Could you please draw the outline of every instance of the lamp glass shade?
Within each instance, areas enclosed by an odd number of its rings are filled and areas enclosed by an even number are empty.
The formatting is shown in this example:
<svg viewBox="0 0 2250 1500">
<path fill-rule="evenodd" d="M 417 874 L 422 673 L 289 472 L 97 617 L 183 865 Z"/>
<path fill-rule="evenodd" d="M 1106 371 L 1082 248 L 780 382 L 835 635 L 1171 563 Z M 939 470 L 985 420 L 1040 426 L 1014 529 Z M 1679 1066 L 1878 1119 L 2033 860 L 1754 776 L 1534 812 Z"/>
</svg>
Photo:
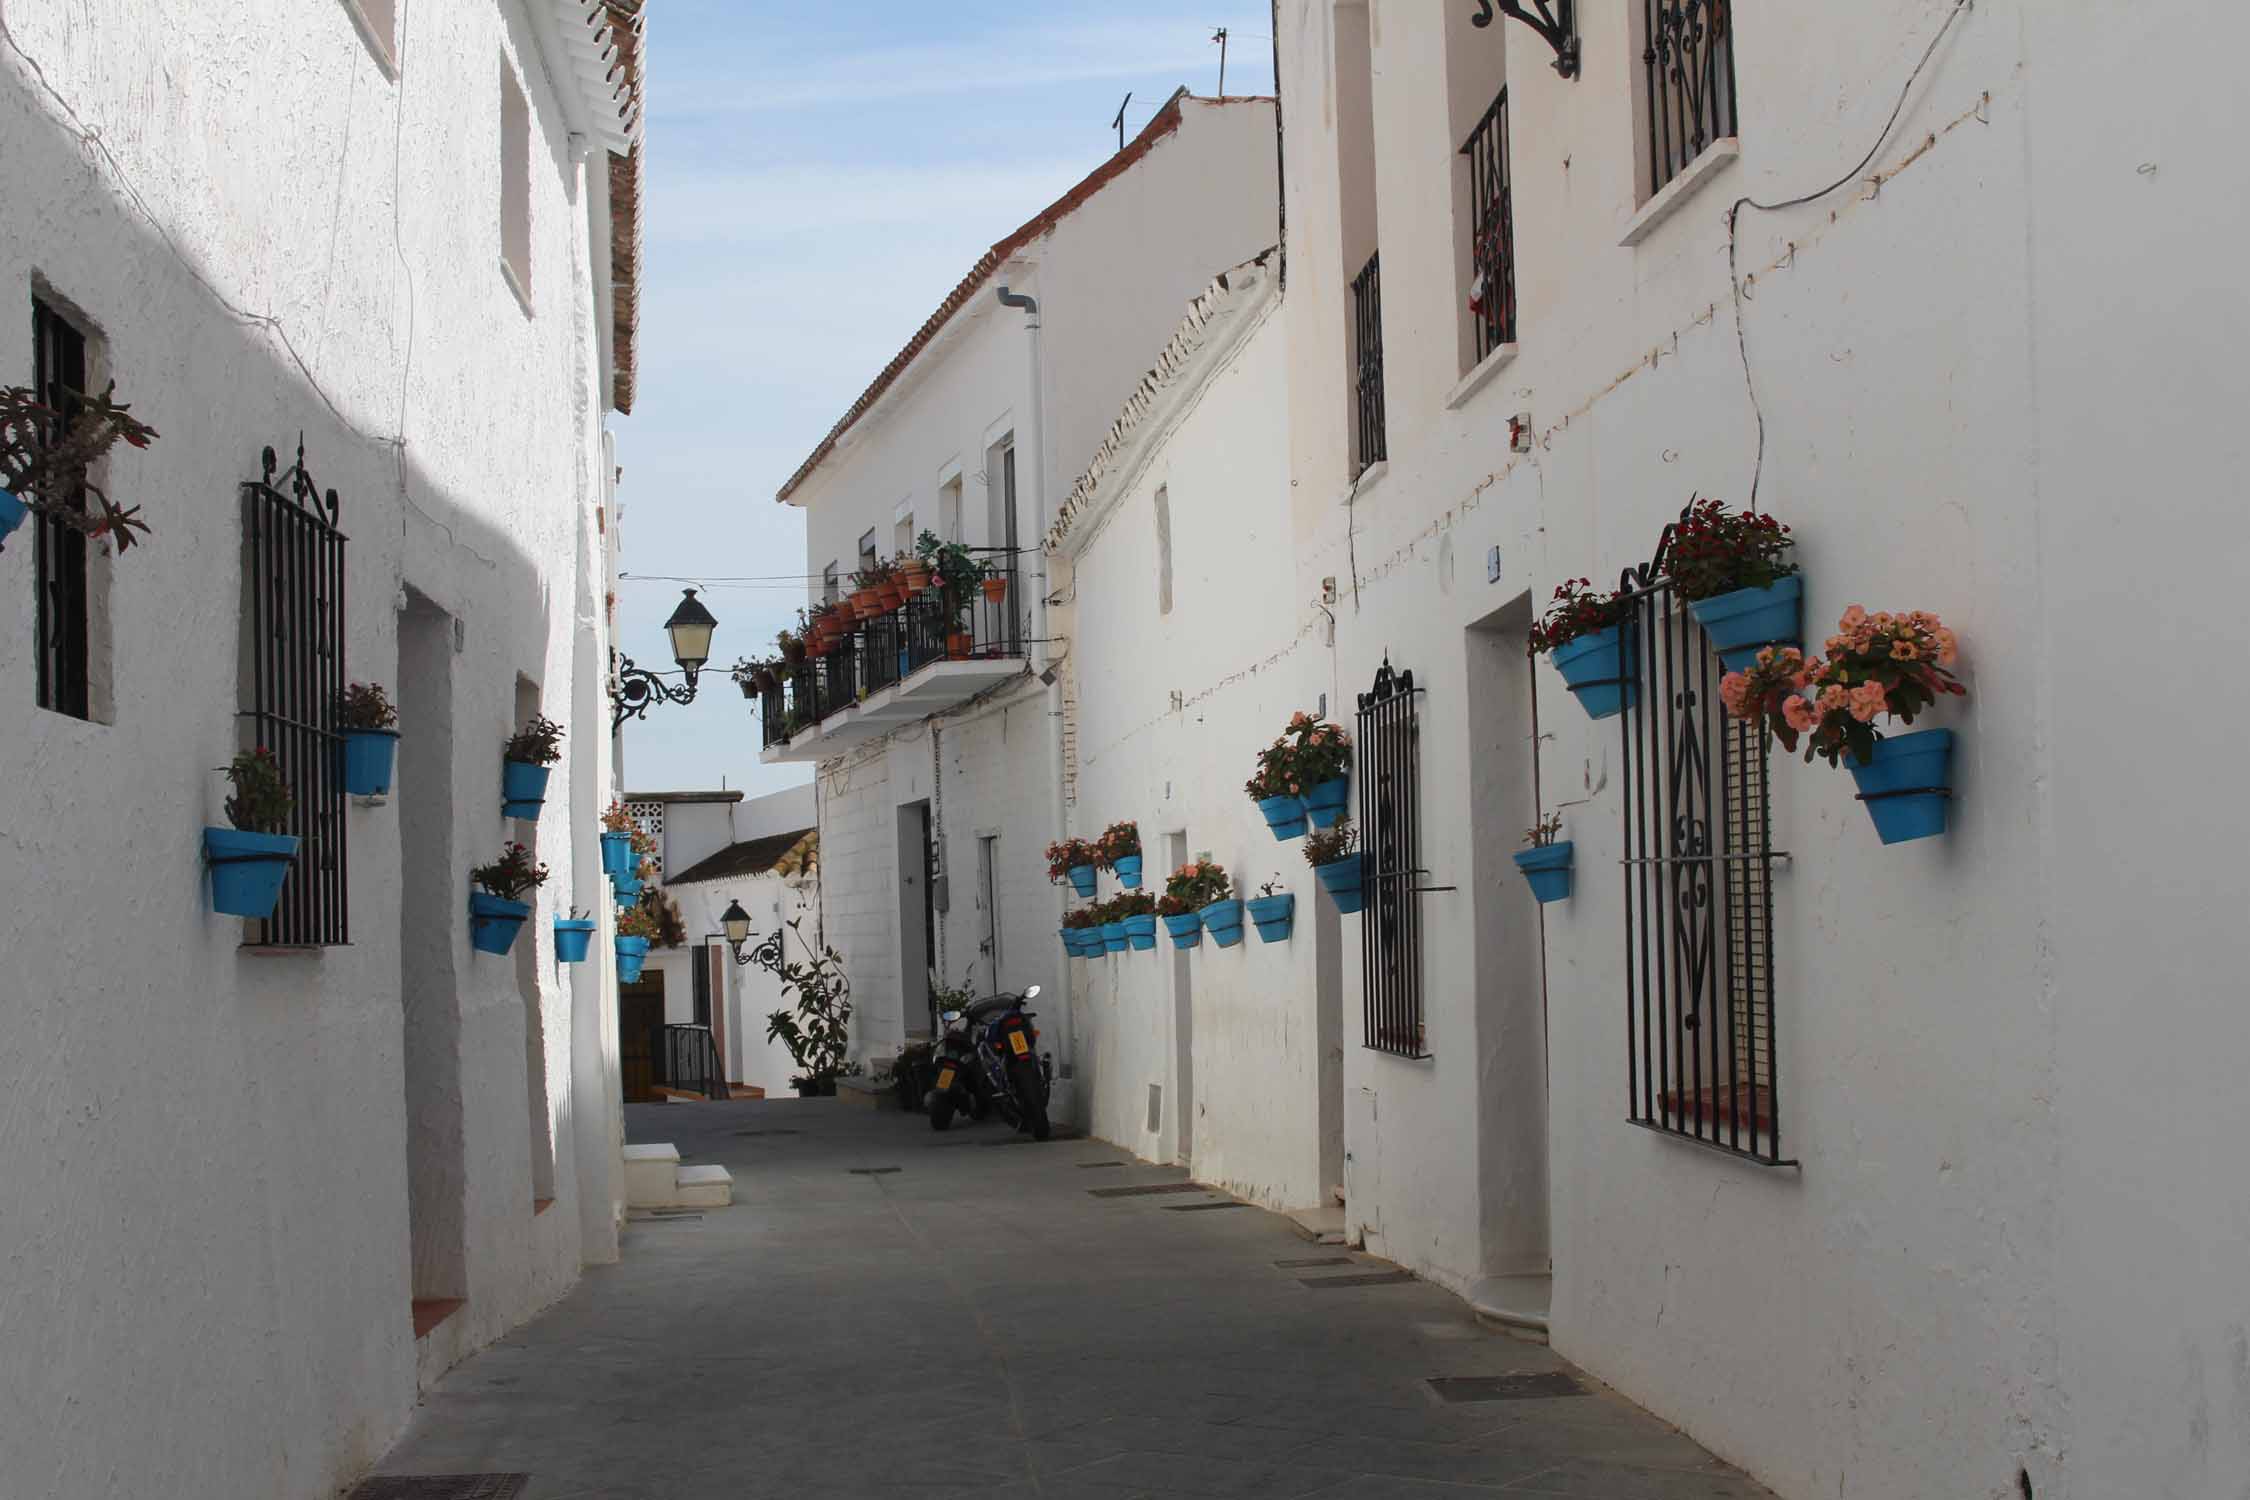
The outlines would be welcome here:
<svg viewBox="0 0 2250 1500">
<path fill-rule="evenodd" d="M 709 660 L 711 644 L 717 621 L 697 599 L 693 588 L 683 591 L 683 598 L 666 623 L 665 628 L 672 644 L 675 659 L 684 670 L 697 670 Z"/>
<path fill-rule="evenodd" d="M 737 901 L 731 903 L 721 917 L 722 930 L 730 947 L 739 948 L 751 935 L 752 923 L 750 918 Z"/>
</svg>

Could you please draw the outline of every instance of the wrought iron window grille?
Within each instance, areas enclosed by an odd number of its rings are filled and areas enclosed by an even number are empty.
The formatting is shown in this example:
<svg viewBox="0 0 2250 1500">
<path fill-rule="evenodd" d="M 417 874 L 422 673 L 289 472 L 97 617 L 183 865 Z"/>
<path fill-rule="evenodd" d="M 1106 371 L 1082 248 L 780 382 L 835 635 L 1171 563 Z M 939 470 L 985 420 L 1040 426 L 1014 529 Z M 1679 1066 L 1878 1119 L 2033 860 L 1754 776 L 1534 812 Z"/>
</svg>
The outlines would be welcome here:
<svg viewBox="0 0 2250 1500">
<path fill-rule="evenodd" d="M 250 702 L 240 715 L 249 721 L 254 741 L 270 750 L 295 797 L 289 832 L 300 838 L 300 850 L 284 882 L 274 916 L 259 923 L 255 945 L 309 947 L 348 944 L 348 857 L 337 704 L 346 682 L 345 635 L 346 537 L 338 528 L 341 507 L 335 490 L 321 491 L 307 470 L 301 437 L 295 462 L 283 473 L 271 446 L 261 452 L 261 479 L 243 482 L 246 603 L 245 650 Z"/>
<path fill-rule="evenodd" d="M 1624 624 L 1630 689 L 1621 719 L 1624 929 L 1628 1036 L 1628 1119 L 1636 1125 L 1766 1166 L 1796 1166 L 1784 1153 L 1775 1034 L 1773 869 L 1787 854 L 1771 847 L 1768 749 L 1756 726 L 1724 714 L 1718 692 L 1721 669 L 1716 653 L 1675 592 L 1666 569 L 1674 529 L 1668 526 L 1650 563 L 1625 570 L 1620 581 L 1633 606 Z"/>
<path fill-rule="evenodd" d="M 87 535 L 58 518 L 42 513 L 32 516 L 36 598 L 37 702 L 42 708 L 82 720 L 91 718 L 91 684 L 89 546 Z M 68 430 L 78 411 L 79 394 L 88 384 L 88 351 L 86 335 L 41 299 L 34 298 L 35 386 L 41 401 L 57 413 L 58 434 Z M 74 484 L 63 499 L 76 508 L 84 508 L 84 492 Z"/>
<path fill-rule="evenodd" d="M 1356 444 L 1352 470 L 1354 479 L 1387 456 L 1379 250 L 1353 278 Z"/>
<path fill-rule="evenodd" d="M 1649 141 L 1649 194 L 1653 196 L 1713 144 L 1739 133 L 1732 38 L 1731 0 L 1642 0 Z"/>
<path fill-rule="evenodd" d="M 1428 873 L 1420 864 L 1419 699 L 1422 693 L 1410 672 L 1395 672 L 1386 656 L 1368 691 L 1357 695 L 1356 784 L 1366 900 L 1363 933 L 1363 1046 L 1414 1060 L 1430 1057 L 1423 1008 L 1420 894 L 1452 888 L 1423 885 Z"/>
<path fill-rule="evenodd" d="M 1553 48 L 1557 57 L 1552 65 L 1558 74 L 1569 80 L 1580 76 L 1582 63 L 1581 42 L 1576 23 L 1575 0 L 1529 0 L 1537 14 L 1527 10 L 1521 0 L 1497 0 L 1498 13 L 1526 24 Z M 1492 25 L 1496 0 L 1474 0 L 1479 13 L 1470 19 L 1475 27 L 1484 28 Z"/>
<path fill-rule="evenodd" d="M 1504 86 L 1459 150 L 1468 159 L 1470 174 L 1472 280 L 1468 300 L 1475 327 L 1475 358 L 1480 362 L 1498 348 L 1517 340 L 1517 308 L 1513 261 L 1513 221 L 1509 155 L 1508 94 Z"/>
</svg>

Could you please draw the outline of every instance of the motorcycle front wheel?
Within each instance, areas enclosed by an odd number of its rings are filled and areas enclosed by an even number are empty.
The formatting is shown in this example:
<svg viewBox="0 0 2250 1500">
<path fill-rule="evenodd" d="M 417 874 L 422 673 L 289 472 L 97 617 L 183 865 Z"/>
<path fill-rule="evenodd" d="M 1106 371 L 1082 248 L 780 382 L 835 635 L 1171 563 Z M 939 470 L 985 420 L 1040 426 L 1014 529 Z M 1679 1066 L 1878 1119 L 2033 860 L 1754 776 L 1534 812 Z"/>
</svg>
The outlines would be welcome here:
<svg viewBox="0 0 2250 1500">
<path fill-rule="evenodd" d="M 1022 1118 L 1020 1128 L 1026 1129 L 1036 1140 L 1045 1141 L 1051 1137 L 1051 1127 L 1046 1108 L 1044 1081 L 1036 1063 L 1028 1058 L 1012 1058 L 1008 1065 L 1009 1082 L 1018 1102 Z"/>
<path fill-rule="evenodd" d="M 947 1129 L 954 1113 L 954 1103 L 951 1093 L 940 1094 L 933 1092 L 927 1103 L 927 1113 L 932 1131 L 942 1132 Z"/>
</svg>

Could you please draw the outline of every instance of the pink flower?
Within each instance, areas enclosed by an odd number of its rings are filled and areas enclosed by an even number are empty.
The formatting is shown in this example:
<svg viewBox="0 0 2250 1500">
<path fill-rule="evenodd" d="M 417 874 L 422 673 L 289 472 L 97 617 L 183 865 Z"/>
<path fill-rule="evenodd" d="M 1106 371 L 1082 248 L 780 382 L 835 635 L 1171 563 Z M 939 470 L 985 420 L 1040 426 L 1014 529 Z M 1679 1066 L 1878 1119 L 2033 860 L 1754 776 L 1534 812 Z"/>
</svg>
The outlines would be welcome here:
<svg viewBox="0 0 2250 1500">
<path fill-rule="evenodd" d="M 1811 704 L 1799 697 L 1787 698 L 1782 707 L 1783 717 L 1791 728 L 1801 733 L 1810 732 L 1818 722 L 1818 716 Z"/>
<path fill-rule="evenodd" d="M 1935 639 L 1937 644 L 1936 659 L 1940 666 L 1951 667 L 1957 659 L 1957 638 L 1952 630 L 1941 628 L 1935 630 Z"/>
<path fill-rule="evenodd" d="M 1853 717 L 1863 723 L 1871 722 L 1876 716 L 1887 709 L 1887 694 L 1882 683 L 1871 681 L 1849 691 L 1849 711 Z"/>
<path fill-rule="evenodd" d="M 1845 632 L 1857 631 L 1867 620 L 1867 613 L 1862 606 L 1854 604 L 1847 607 L 1839 621 L 1839 629 Z"/>
<path fill-rule="evenodd" d="M 1723 677 L 1719 689 L 1723 705 L 1733 715 L 1740 718 L 1752 718 L 1745 701 L 1748 685 L 1747 675 L 1740 672 L 1730 672 Z M 1769 648 L 1761 653 L 1761 658 L 1770 658 L 1771 652 Z"/>
</svg>

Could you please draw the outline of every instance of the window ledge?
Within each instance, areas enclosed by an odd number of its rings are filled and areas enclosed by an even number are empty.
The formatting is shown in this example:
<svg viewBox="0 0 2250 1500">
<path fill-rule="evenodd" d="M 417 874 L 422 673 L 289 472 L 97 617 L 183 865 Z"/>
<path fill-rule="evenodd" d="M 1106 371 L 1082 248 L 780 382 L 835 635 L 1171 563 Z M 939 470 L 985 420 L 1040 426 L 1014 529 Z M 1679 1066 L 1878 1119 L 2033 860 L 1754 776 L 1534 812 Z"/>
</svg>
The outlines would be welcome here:
<svg viewBox="0 0 2250 1500">
<path fill-rule="evenodd" d="M 1716 141 L 1690 162 L 1630 218 L 1619 243 L 1624 247 L 1637 246 L 1675 213 L 1708 181 L 1734 162 L 1739 154 L 1739 137 L 1728 137 Z"/>
<path fill-rule="evenodd" d="M 1519 346 L 1516 342 L 1510 342 L 1496 347 L 1489 353 L 1458 382 L 1446 396 L 1445 405 L 1448 410 L 1459 410 L 1500 371 L 1513 361 Z"/>
<path fill-rule="evenodd" d="M 533 314 L 533 307 L 530 292 L 521 282 L 513 265 L 504 255 L 499 262 L 506 283 L 518 302 L 524 315 L 529 319 Z"/>
<path fill-rule="evenodd" d="M 1389 470 L 1387 458 L 1372 463 L 1347 485 L 1347 491 L 1341 503 L 1347 508 L 1353 505 L 1376 487 Z"/>
<path fill-rule="evenodd" d="M 243 943 L 238 946 L 238 951 L 246 956 L 264 958 L 320 958 L 327 950 L 326 945 L 304 944 L 259 944 Z"/>
</svg>

